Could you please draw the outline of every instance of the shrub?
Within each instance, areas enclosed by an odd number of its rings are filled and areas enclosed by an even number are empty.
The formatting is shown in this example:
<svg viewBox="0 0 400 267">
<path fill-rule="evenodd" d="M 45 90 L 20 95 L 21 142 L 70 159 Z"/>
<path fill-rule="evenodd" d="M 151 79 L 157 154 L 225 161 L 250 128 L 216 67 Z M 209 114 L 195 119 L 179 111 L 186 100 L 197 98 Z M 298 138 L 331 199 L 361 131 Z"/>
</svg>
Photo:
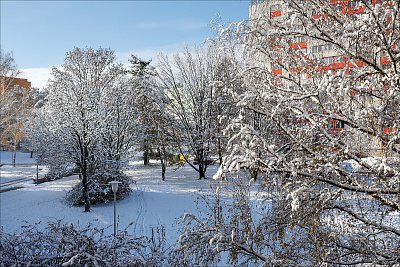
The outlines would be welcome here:
<svg viewBox="0 0 400 267">
<path fill-rule="evenodd" d="M 129 234 L 126 230 L 118 234 L 116 238 L 104 234 L 104 229 L 99 229 L 91 224 L 81 229 L 77 228 L 72 224 L 66 224 L 59 221 L 55 222 L 51 222 L 43 229 L 38 224 L 25 226 L 21 234 L 16 235 L 4 233 L 0 231 L 0 252 L 2 257 L 1 266 L 41 266 L 45 267 L 62 266 L 146 266 L 161 266 L 164 258 L 164 247 L 165 241 L 162 236 L 158 236 L 157 242 L 154 242 L 154 237 L 150 238 L 146 237 L 135 237 Z"/>
<path fill-rule="evenodd" d="M 106 203 L 113 200 L 114 195 L 111 188 L 109 182 L 114 181 L 114 180 L 120 182 L 117 193 L 117 199 L 122 199 L 129 195 L 131 191 L 130 184 L 132 183 L 132 179 L 121 171 L 119 166 L 111 164 L 107 164 L 96 170 L 95 174 L 90 176 L 88 185 L 89 187 L 89 195 L 90 203 L 93 204 Z M 66 200 L 68 204 L 73 205 L 79 205 L 84 204 L 82 192 L 82 184 L 80 183 L 73 187 L 67 194 Z"/>
</svg>

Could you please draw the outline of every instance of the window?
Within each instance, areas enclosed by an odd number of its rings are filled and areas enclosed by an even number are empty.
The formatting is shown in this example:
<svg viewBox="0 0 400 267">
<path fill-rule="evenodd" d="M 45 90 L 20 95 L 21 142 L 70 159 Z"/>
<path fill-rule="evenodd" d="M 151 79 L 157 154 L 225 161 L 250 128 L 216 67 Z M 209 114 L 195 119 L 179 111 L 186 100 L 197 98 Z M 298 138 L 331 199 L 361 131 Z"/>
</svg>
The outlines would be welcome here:
<svg viewBox="0 0 400 267">
<path fill-rule="evenodd" d="M 271 13 L 277 11 L 281 10 L 280 6 L 278 5 L 271 5 L 270 10 Z"/>
<path fill-rule="evenodd" d="M 332 50 L 332 44 L 326 44 L 322 46 L 322 51 L 328 51 Z"/>
<path fill-rule="evenodd" d="M 300 22 L 298 23 L 293 25 L 293 30 L 295 31 L 299 31 L 297 32 L 302 31 L 303 31 L 304 28 L 302 24 Z"/>
<path fill-rule="evenodd" d="M 280 66 L 278 63 L 279 62 L 273 61 L 272 60 L 270 64 L 272 69 L 276 69 L 281 67 Z"/>
<path fill-rule="evenodd" d="M 331 129 L 343 129 L 344 127 L 345 126 L 343 121 L 335 119 L 331 119 L 330 118 L 328 127 Z"/>
<path fill-rule="evenodd" d="M 324 64 L 325 65 L 329 65 L 333 63 L 333 58 L 331 57 L 324 57 L 326 58 L 322 58 L 322 60 Z"/>
<path fill-rule="evenodd" d="M 362 5 L 362 4 L 361 2 L 356 0 L 353 0 L 349 2 L 349 8 L 354 9 Z"/>
<path fill-rule="evenodd" d="M 300 47 L 299 52 L 303 54 L 307 54 L 308 52 L 308 51 L 307 47 Z"/>
<path fill-rule="evenodd" d="M 317 9 L 313 9 L 312 8 L 311 13 L 312 16 L 317 15 L 319 14 L 319 10 Z"/>
<path fill-rule="evenodd" d="M 313 74 L 313 78 L 319 79 L 317 78 L 322 78 L 324 73 L 322 72 L 324 71 L 318 71 Z"/>
<path fill-rule="evenodd" d="M 311 50 L 313 52 L 311 53 L 316 53 L 324 51 L 323 50 L 323 46 L 321 45 L 317 45 L 313 46 Z"/>
<path fill-rule="evenodd" d="M 317 45 L 313 46 L 311 51 L 313 52 L 311 53 L 315 53 L 328 51 L 332 50 L 332 45 L 330 44 L 326 44 L 324 45 Z"/>
<path fill-rule="evenodd" d="M 306 40 L 307 39 L 303 36 L 296 36 L 298 37 L 294 37 L 292 40 L 292 43 L 296 43 L 305 42 Z"/>
<path fill-rule="evenodd" d="M 334 59 L 335 62 L 343 62 L 344 60 L 342 56 L 335 56 Z"/>
</svg>

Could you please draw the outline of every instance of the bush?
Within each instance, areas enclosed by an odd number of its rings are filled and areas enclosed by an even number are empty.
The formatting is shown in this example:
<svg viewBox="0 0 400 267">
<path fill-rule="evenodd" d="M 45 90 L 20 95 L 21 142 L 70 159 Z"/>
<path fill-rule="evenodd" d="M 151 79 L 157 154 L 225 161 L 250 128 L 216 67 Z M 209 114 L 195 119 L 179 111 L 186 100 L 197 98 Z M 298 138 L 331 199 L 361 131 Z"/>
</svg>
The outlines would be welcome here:
<svg viewBox="0 0 400 267">
<path fill-rule="evenodd" d="M 2 257 L 1 266 L 41 266 L 45 267 L 64 266 L 162 266 L 165 240 L 159 235 L 156 243 L 153 238 L 143 237 L 134 237 L 126 231 L 120 232 L 116 238 L 104 235 L 104 229 L 99 229 L 91 225 L 85 227 L 80 229 L 71 224 L 65 224 L 60 221 L 48 223 L 44 230 L 39 224 L 26 226 L 20 235 L 7 234 L 0 231 L 0 253 Z"/>
<path fill-rule="evenodd" d="M 49 179 L 47 180 L 52 180 L 61 179 L 62 177 L 66 177 L 78 172 L 77 168 L 72 164 L 61 164 L 57 165 L 49 165 L 50 168 L 48 173 L 44 177 Z"/>
<path fill-rule="evenodd" d="M 126 175 L 120 170 L 119 166 L 108 164 L 97 170 L 95 174 L 90 176 L 88 184 L 89 190 L 89 199 L 91 204 L 106 203 L 113 200 L 114 196 L 109 182 L 114 181 L 114 180 L 120 182 L 117 193 L 117 199 L 122 199 L 129 195 L 132 190 L 130 186 L 132 179 Z M 84 204 L 82 193 L 82 184 L 80 183 L 73 187 L 67 194 L 66 200 L 68 204 L 73 205 L 79 205 Z"/>
</svg>

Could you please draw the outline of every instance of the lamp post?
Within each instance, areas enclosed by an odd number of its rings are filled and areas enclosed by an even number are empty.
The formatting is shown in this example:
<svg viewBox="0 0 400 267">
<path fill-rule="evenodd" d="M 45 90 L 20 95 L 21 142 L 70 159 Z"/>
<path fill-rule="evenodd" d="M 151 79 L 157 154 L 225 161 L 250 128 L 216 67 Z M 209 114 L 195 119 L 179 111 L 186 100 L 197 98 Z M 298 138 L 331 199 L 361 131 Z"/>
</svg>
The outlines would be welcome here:
<svg viewBox="0 0 400 267">
<path fill-rule="evenodd" d="M 108 183 L 111 185 L 112 190 L 114 194 L 114 237 L 115 237 L 117 232 L 116 223 L 116 194 L 118 190 L 118 184 L 122 182 L 115 181 L 112 181 Z"/>
<path fill-rule="evenodd" d="M 38 183 L 39 175 L 39 164 L 38 166 L 39 158 L 38 154 L 37 152 L 36 163 L 36 180 Z"/>
</svg>

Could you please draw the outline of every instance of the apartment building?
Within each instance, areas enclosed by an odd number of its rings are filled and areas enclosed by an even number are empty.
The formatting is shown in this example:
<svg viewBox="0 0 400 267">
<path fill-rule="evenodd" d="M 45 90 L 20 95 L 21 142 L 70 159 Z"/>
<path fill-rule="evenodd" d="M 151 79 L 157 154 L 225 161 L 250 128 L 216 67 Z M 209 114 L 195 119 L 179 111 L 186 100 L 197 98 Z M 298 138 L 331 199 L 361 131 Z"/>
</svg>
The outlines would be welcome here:
<svg viewBox="0 0 400 267">
<path fill-rule="evenodd" d="M 0 87 L 0 92 L 4 92 L 4 91 L 14 87 L 16 86 L 26 90 L 27 91 L 29 91 L 31 88 L 31 82 L 26 79 L 22 78 L 18 78 L 10 77 L 0 76 L 0 82 L 1 80 Z"/>
<path fill-rule="evenodd" d="M 334 48 L 332 44 L 327 43 L 299 35 L 300 36 L 293 36 L 288 42 L 289 48 L 296 50 L 300 50 L 305 54 L 322 59 L 319 65 L 321 74 L 329 70 L 336 70 L 345 69 L 349 75 L 352 68 L 366 66 L 365 62 L 358 60 L 351 61 L 346 57 L 338 53 Z M 269 14 L 270 19 L 276 24 L 285 21 L 290 20 L 294 13 L 288 8 L 284 2 L 277 0 L 252 0 L 249 10 L 249 15 L 250 19 L 256 18 L 261 12 Z M 366 7 L 360 0 L 327 0 L 335 9 L 338 15 L 352 15 L 361 14 L 365 11 Z M 283 71 L 278 64 L 272 63 L 271 69 L 274 74 L 281 75 Z M 390 64 L 390 60 L 387 56 L 383 55 L 380 58 L 380 64 L 384 66 Z M 318 10 L 312 10 L 312 17 L 315 19 L 319 19 L 324 16 L 324 14 L 320 14 Z M 380 0 L 371 0 L 373 4 L 374 4 Z M 300 30 L 303 25 L 298 25 L 298 30 Z M 296 26 L 292 29 L 296 30 Z"/>
<path fill-rule="evenodd" d="M 265 35 L 284 25 L 289 21 L 292 21 L 291 29 L 294 34 L 282 36 L 283 42 L 277 42 L 276 50 L 278 51 L 283 45 L 285 53 L 292 51 L 294 55 L 291 59 L 301 58 L 303 65 L 297 65 L 294 59 L 290 64 L 284 64 L 285 56 L 279 58 L 279 51 L 273 56 L 265 59 L 265 66 L 271 74 L 277 76 L 276 83 L 277 86 L 285 86 L 285 79 L 279 79 L 283 76 L 287 77 L 292 74 L 299 77 L 299 82 L 305 86 L 309 83 L 314 82 L 328 74 L 337 72 L 341 72 L 351 77 L 357 68 L 363 68 L 368 65 L 365 61 L 354 58 L 350 58 L 342 53 L 331 43 L 322 41 L 318 38 L 310 38 L 305 34 L 296 34 L 296 32 L 301 33 L 303 26 L 300 22 L 296 24 L 295 12 L 290 9 L 285 1 L 275 0 L 253 0 L 249 8 L 249 14 L 250 20 L 254 27 L 261 27 Z M 365 12 L 367 8 L 363 2 L 358 0 L 326 0 L 326 4 L 331 6 L 330 10 L 337 16 L 351 16 L 355 17 L 360 16 Z M 330 119 L 328 127 L 328 131 L 333 135 L 338 134 L 345 126 L 340 120 Z M 378 65 L 383 69 L 389 68 L 392 63 L 389 57 L 383 53 L 378 53 L 376 60 Z M 311 15 L 312 19 L 317 20 L 325 19 L 326 15 L 318 9 L 308 10 Z M 360 98 L 363 97 L 366 106 L 376 104 L 356 90 L 349 90 L 349 97 L 360 94 Z M 397 133 L 398 129 L 389 126 L 382 129 L 382 133 L 388 135 Z M 371 0 L 371 6 L 375 6 L 378 2 L 382 3 L 382 0 Z M 393 5 L 392 1 L 385 1 L 384 5 Z M 264 20 L 259 22 L 260 14 L 263 14 Z M 268 25 L 262 25 L 267 21 Z M 286 86 L 291 87 L 290 82 Z M 376 143 L 372 147 L 377 148 Z"/>
</svg>

